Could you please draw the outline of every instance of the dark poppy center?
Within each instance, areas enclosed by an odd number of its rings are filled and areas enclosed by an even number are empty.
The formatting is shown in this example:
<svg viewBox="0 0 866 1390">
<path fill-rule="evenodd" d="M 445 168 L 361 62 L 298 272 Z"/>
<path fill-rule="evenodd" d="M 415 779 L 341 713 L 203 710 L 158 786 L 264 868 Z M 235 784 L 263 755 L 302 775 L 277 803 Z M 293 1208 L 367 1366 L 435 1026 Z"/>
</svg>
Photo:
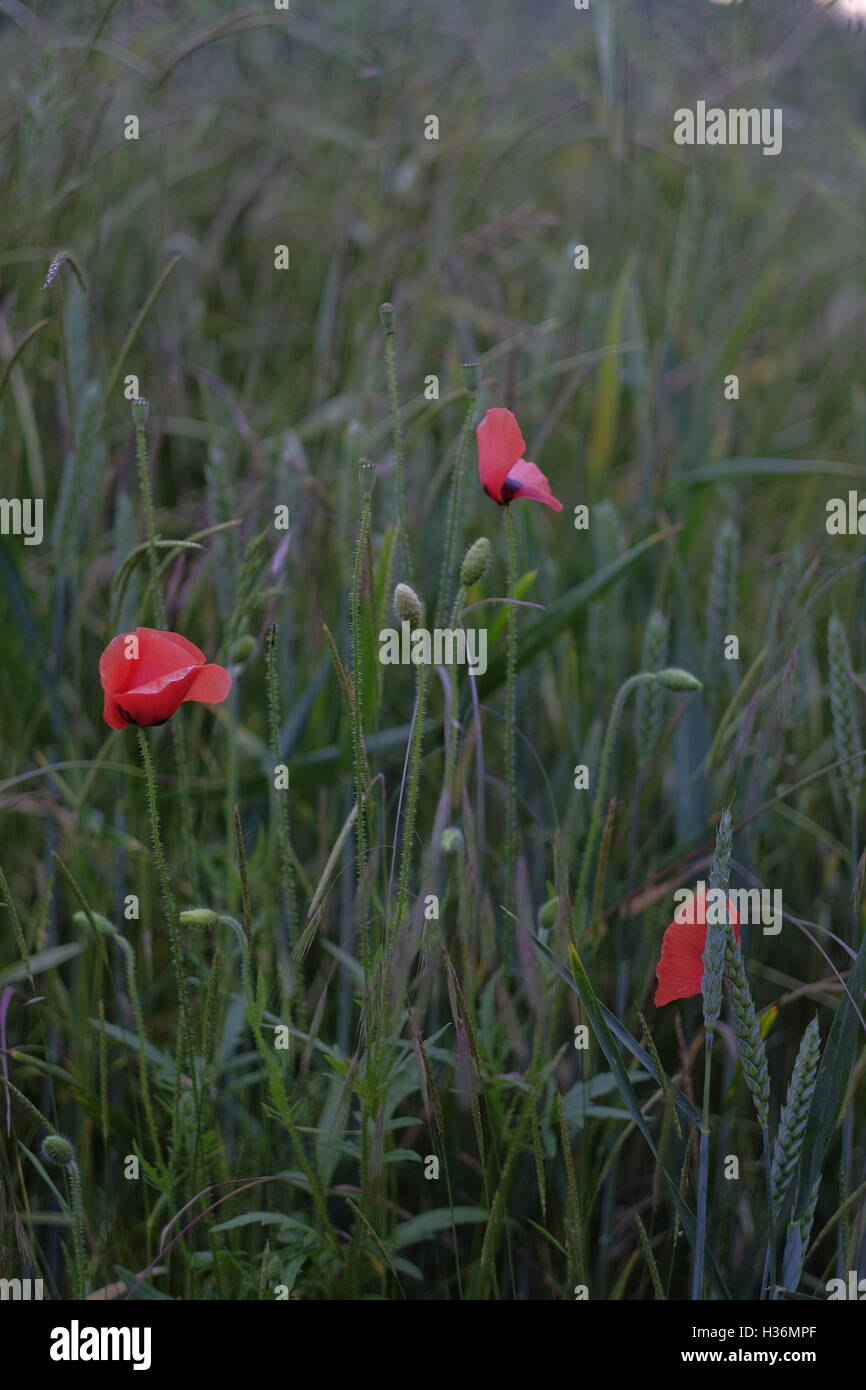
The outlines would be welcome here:
<svg viewBox="0 0 866 1390">
<path fill-rule="evenodd" d="M 522 487 L 522 483 L 518 480 L 507 476 L 501 487 L 501 494 L 503 503 L 508 503 Z"/>
</svg>

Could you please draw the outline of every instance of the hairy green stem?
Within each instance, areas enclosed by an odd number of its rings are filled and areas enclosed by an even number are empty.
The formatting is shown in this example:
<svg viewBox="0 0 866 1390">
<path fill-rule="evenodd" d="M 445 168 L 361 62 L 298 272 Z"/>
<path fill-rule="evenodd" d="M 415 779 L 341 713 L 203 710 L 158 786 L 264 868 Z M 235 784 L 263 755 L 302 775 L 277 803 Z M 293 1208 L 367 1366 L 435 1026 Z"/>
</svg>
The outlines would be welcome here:
<svg viewBox="0 0 866 1390">
<path fill-rule="evenodd" d="M 365 872 L 367 851 L 367 817 L 363 749 L 363 672 L 361 625 L 361 579 L 371 518 L 371 505 L 370 496 L 363 497 L 360 525 L 354 556 L 351 603 L 352 653 L 352 736 L 356 808 L 356 844 L 358 884 L 360 889 Z M 361 939 L 361 951 L 365 982 L 369 979 L 369 946 L 366 921 L 360 923 Z"/>
<path fill-rule="evenodd" d="M 138 986 L 135 954 L 131 943 L 119 933 L 115 933 L 114 939 L 124 954 L 126 979 L 139 1045 L 138 1052 L 140 1089 L 156 1165 L 162 1167 L 162 1156 L 151 1096 L 147 1063 L 147 1048 L 144 1018 Z"/>
<path fill-rule="evenodd" d="M 400 538 L 407 581 L 411 584 L 413 580 L 406 513 L 404 483 L 404 448 L 396 374 L 393 324 L 388 324 L 385 330 L 385 353 L 393 432 L 395 463 L 395 478 Z"/>
<path fill-rule="evenodd" d="M 447 606 L 456 541 L 457 526 L 461 507 L 464 459 L 470 430 L 476 407 L 477 393 L 473 391 L 468 397 L 467 406 L 452 473 L 447 515 L 445 542 L 443 551 L 436 611 L 435 626 L 441 626 Z"/>
<path fill-rule="evenodd" d="M 292 855 L 291 820 L 289 788 L 278 790 L 278 841 L 280 849 L 280 869 L 287 916 L 289 943 L 294 946 L 297 935 L 297 897 Z M 268 705 L 268 721 L 270 745 L 274 768 L 280 761 L 280 708 L 277 657 L 278 626 L 274 623 L 269 627 L 266 642 L 266 678 Z"/>
<path fill-rule="evenodd" d="M 145 775 L 147 798 L 155 860 L 167 917 L 171 956 L 179 1007 L 179 1040 L 183 1059 L 189 1073 L 198 1113 L 197 1081 L 194 1061 L 188 992 L 184 970 L 177 909 L 169 877 L 160 828 L 153 764 L 146 734 L 142 728 L 138 726 L 137 733 Z M 178 1072 L 175 1089 L 175 1099 L 178 1100 L 181 1078 Z"/>
<path fill-rule="evenodd" d="M 409 761 L 407 802 L 403 826 L 403 835 L 397 901 L 387 956 L 389 965 L 406 908 L 417 815 L 426 692 L 426 667 L 421 663 L 416 669 L 416 695 Z"/>
<path fill-rule="evenodd" d="M 505 861 L 506 871 L 505 904 L 509 914 L 514 902 L 517 828 L 515 758 L 516 681 L 517 663 L 517 610 L 514 602 L 507 603 L 506 692 L 505 725 L 506 801 Z M 517 580 L 517 555 L 514 523 L 510 505 L 505 505 L 505 514 L 508 545 L 507 599 L 513 599 Z M 507 928 L 507 941 L 511 939 L 510 925 Z"/>
<path fill-rule="evenodd" d="M 703 1293 L 709 1159 L 709 1123 L 711 1064 L 713 1033 L 709 1029 L 705 1034 L 705 1053 L 702 1122 L 700 1133 L 696 1220 L 696 1232 L 691 1295 L 693 1301 L 702 1301 Z"/>
<path fill-rule="evenodd" d="M 74 1296 L 76 1300 L 84 1300 L 86 1296 L 86 1254 L 84 1234 L 84 1215 L 81 1176 L 77 1163 L 73 1159 L 68 1166 L 73 1214 L 73 1280 Z"/>
<path fill-rule="evenodd" d="M 161 631 L 168 631 L 167 617 L 160 582 L 153 506 L 148 469 L 146 427 L 143 421 L 137 421 L 135 426 L 136 434 L 136 449 L 142 505 L 144 516 L 152 598 Z M 193 833 L 185 739 L 182 721 L 174 719 L 171 726 L 176 765 L 180 808 L 182 840 L 185 852 L 190 856 L 191 870 L 194 886 L 198 890 L 199 870 L 198 845 Z"/>
</svg>

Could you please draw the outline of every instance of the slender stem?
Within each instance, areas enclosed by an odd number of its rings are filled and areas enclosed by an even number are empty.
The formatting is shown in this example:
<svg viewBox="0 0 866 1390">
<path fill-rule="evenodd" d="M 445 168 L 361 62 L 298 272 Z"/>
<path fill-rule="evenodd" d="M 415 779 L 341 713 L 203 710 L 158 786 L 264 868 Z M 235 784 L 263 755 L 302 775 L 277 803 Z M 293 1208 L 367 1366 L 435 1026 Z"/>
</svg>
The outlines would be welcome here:
<svg viewBox="0 0 866 1390">
<path fill-rule="evenodd" d="M 769 1130 L 767 1126 L 762 1126 L 762 1133 L 768 1209 L 768 1239 L 767 1252 L 769 1267 L 769 1291 L 771 1298 L 775 1298 L 776 1280 L 776 1242 L 772 1176 L 772 1156 Z M 760 1295 L 762 1299 L 766 1297 L 767 1291 L 762 1287 Z"/>
<path fill-rule="evenodd" d="M 74 1256 L 73 1277 L 74 1297 L 78 1300 L 84 1300 L 86 1296 L 86 1253 L 84 1235 L 84 1219 L 81 1177 L 77 1163 L 73 1160 L 68 1165 L 73 1213 L 73 1252 Z"/>
<path fill-rule="evenodd" d="M 54 284 L 58 307 L 58 317 L 60 340 L 60 351 L 62 371 L 66 401 L 69 429 L 72 447 L 76 448 L 76 428 L 75 409 L 70 376 L 65 324 L 65 299 L 62 283 L 62 278 L 59 274 Z"/>
<path fill-rule="evenodd" d="M 366 540 L 370 525 L 371 513 L 370 497 L 363 497 L 360 526 L 356 544 L 353 568 L 351 607 L 352 647 L 352 733 L 355 791 L 357 812 L 356 817 L 356 844 L 358 885 L 362 884 L 366 866 L 367 838 L 366 782 L 364 772 L 363 741 L 363 666 L 361 628 L 361 578 L 366 550 Z M 361 949 L 365 982 L 368 978 L 369 950 L 366 921 L 361 921 Z"/>
<path fill-rule="evenodd" d="M 456 540 L 457 524 L 461 508 L 463 469 L 467 443 L 477 400 L 477 392 L 472 392 L 469 396 L 452 474 L 447 516 L 445 544 L 443 551 L 436 611 L 435 626 L 440 626 L 447 606 Z"/>
<path fill-rule="evenodd" d="M 588 838 L 582 861 L 580 876 L 573 909 L 573 928 L 577 936 L 584 926 L 585 904 L 591 866 L 600 831 L 604 796 L 612 753 L 626 698 L 632 689 L 642 682 L 655 680 L 655 673 L 642 672 L 629 677 L 620 687 L 615 698 L 602 747 L 596 790 Z"/>
<path fill-rule="evenodd" d="M 162 1157 L 150 1090 L 147 1063 L 147 1049 L 144 1019 L 138 987 L 135 954 L 131 943 L 117 932 L 114 939 L 122 950 L 125 959 L 127 986 L 139 1043 L 139 1077 L 145 1114 L 156 1164 L 162 1167 Z"/>
<path fill-rule="evenodd" d="M 153 765 L 147 738 L 143 729 L 137 726 L 137 733 L 145 775 L 147 798 L 155 860 L 168 923 L 171 956 L 179 1007 L 180 1043 L 184 1064 L 188 1070 L 196 1099 L 196 1111 L 198 1111 L 197 1085 L 193 1054 L 188 992 L 184 970 L 177 909 L 169 877 L 161 835 Z M 179 1073 L 176 1079 L 176 1099 L 179 1092 L 181 1078 Z"/>
<path fill-rule="evenodd" d="M 288 787 L 278 791 L 278 839 L 280 850 L 280 870 L 286 909 L 289 943 L 295 945 L 297 933 L 297 897 L 292 855 L 290 795 Z M 280 710 L 277 656 L 278 626 L 274 623 L 269 627 L 266 642 L 266 662 L 269 736 L 274 768 L 280 761 Z"/>
<path fill-rule="evenodd" d="M 136 450 L 148 553 L 151 593 L 160 629 L 167 632 L 168 622 L 160 582 L 153 506 L 148 468 L 146 432 L 145 424 L 140 422 L 136 424 Z M 176 765 L 181 819 L 182 843 L 190 857 L 193 882 L 197 889 L 199 874 L 198 845 L 193 833 L 185 739 L 182 721 L 176 719 L 171 725 Z"/>
<path fill-rule="evenodd" d="M 510 910 L 514 903 L 517 826 L 516 804 L 515 749 L 517 642 L 517 608 L 513 602 L 507 604 L 506 706 L 505 715 L 506 811 L 506 887 L 505 896 L 506 908 Z M 510 505 L 505 505 L 505 510 L 508 550 L 507 597 L 513 599 L 517 580 L 517 555 L 514 523 Z"/>
<path fill-rule="evenodd" d="M 447 812 L 449 820 L 453 803 L 453 785 L 456 767 L 460 724 L 458 702 L 458 684 L 456 667 L 452 664 L 448 669 L 450 700 L 450 713 L 451 727 L 446 746 L 446 754 L 443 778 L 443 791 L 446 798 Z M 452 610 L 449 624 L 452 629 L 456 627 L 466 594 L 465 586 L 461 585 L 458 590 Z"/>
<path fill-rule="evenodd" d="M 699 1301 L 703 1298 L 709 1156 L 709 1122 L 711 1063 L 713 1032 L 709 1029 L 705 1035 L 705 1056 L 702 1122 L 699 1145 L 699 1161 L 696 1218 L 696 1233 L 691 1292 L 692 1300 Z"/>
<path fill-rule="evenodd" d="M 395 460 L 395 477 L 400 537 L 407 580 L 411 585 L 413 581 L 411 557 L 409 546 L 404 487 L 404 449 L 395 364 L 394 335 L 393 327 L 389 326 L 385 332 L 385 354 L 392 420 Z"/>
<path fill-rule="evenodd" d="M 417 815 L 426 690 L 426 667 L 421 663 L 416 669 L 416 697 L 412 732 L 408 779 L 408 795 L 403 827 L 403 837 L 398 885 L 397 907 L 395 912 L 388 951 L 389 964 L 404 915 L 408 898 L 408 887 Z"/>
</svg>

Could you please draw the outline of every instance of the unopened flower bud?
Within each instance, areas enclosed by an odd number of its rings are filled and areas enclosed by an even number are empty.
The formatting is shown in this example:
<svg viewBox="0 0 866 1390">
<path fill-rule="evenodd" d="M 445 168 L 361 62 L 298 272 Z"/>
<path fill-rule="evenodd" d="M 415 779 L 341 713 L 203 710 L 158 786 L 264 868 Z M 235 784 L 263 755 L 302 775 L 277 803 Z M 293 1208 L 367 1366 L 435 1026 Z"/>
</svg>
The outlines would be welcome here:
<svg viewBox="0 0 866 1390">
<path fill-rule="evenodd" d="M 681 668 L 671 667 L 655 673 L 655 679 L 667 689 L 674 691 L 696 691 L 702 689 L 702 682 L 689 672 Z"/>
<path fill-rule="evenodd" d="M 491 546 L 489 540 L 485 537 L 479 537 L 467 550 L 463 560 L 460 572 L 460 584 L 467 588 L 481 580 L 489 567 L 491 558 Z"/>
<path fill-rule="evenodd" d="M 464 852 L 465 846 L 464 837 L 462 831 L 457 827 L 448 827 L 442 832 L 441 841 L 441 846 L 444 853 L 449 854 L 460 854 Z"/>
<path fill-rule="evenodd" d="M 56 1166 L 69 1167 L 74 1161 L 74 1148 L 68 1140 L 59 1135 L 49 1135 L 43 1141 L 41 1148 L 41 1156 L 47 1162 Z"/>
<path fill-rule="evenodd" d="M 420 627 L 423 622 L 423 605 L 419 597 L 411 587 L 403 583 L 398 583 L 395 588 L 393 598 L 394 609 L 401 622 L 408 621 L 412 629 Z"/>
<path fill-rule="evenodd" d="M 255 639 L 249 634 L 244 634 L 233 643 L 230 654 L 230 661 L 237 665 L 241 665 L 245 663 L 255 648 Z"/>
<path fill-rule="evenodd" d="M 467 390 L 473 394 L 477 393 L 480 381 L 480 367 L 477 362 L 462 364 L 461 373 L 464 385 Z"/>
<path fill-rule="evenodd" d="M 179 920 L 181 924 L 199 928 L 209 928 L 215 925 L 219 920 L 219 914 L 210 909 L 202 908 L 185 909 L 179 913 Z"/>
<path fill-rule="evenodd" d="M 376 466 L 374 462 L 366 459 L 360 459 L 358 466 L 358 475 L 360 486 L 365 497 L 371 497 L 374 489 L 376 476 Z"/>
<path fill-rule="evenodd" d="M 87 913 L 83 911 L 78 911 L 73 914 L 73 923 L 80 929 L 88 928 L 92 921 L 99 933 L 104 936 L 113 937 L 117 935 L 116 927 L 106 918 L 99 913 L 91 913 L 89 918 Z"/>
</svg>

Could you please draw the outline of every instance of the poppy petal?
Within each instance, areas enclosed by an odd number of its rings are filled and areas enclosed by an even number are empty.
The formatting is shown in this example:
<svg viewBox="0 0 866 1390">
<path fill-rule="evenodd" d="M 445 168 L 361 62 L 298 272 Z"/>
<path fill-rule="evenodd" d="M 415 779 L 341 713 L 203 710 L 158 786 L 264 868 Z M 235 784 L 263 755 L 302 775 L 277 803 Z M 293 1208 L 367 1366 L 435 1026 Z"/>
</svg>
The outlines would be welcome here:
<svg viewBox="0 0 866 1390">
<path fill-rule="evenodd" d="M 216 664 L 206 664 L 196 671 L 191 685 L 183 699 L 211 703 L 220 703 L 226 699 L 232 686 L 232 678 L 228 670 Z"/>
<path fill-rule="evenodd" d="M 192 669 L 205 663 L 205 655 L 196 646 L 175 634 L 148 628 L 140 628 L 135 631 L 139 641 L 139 656 L 137 662 L 128 662 L 132 676 L 128 683 L 128 688 L 138 688 L 166 676 Z"/>
<path fill-rule="evenodd" d="M 705 890 L 701 887 L 688 904 L 681 904 L 674 919 L 664 933 L 661 953 L 656 972 L 658 983 L 653 1002 L 660 1007 L 675 1000 L 701 994 L 704 969 L 702 957 L 705 949 L 707 928 L 706 921 L 707 907 Z M 729 899 L 728 912 L 738 943 L 741 939 L 737 913 Z M 694 916 L 694 921 L 680 920 L 687 915 Z"/>
<path fill-rule="evenodd" d="M 476 430 L 479 460 L 479 476 L 483 489 L 496 501 L 502 501 L 501 486 L 525 451 L 526 445 L 515 416 L 507 408 L 495 407 L 488 410 Z"/>
<path fill-rule="evenodd" d="M 547 477 L 534 463 L 521 458 L 510 471 L 502 490 L 503 494 L 510 493 L 508 500 L 525 499 L 537 500 L 546 504 L 556 511 L 562 511 L 563 505 L 552 493 Z M 517 486 L 512 489 L 513 483 Z"/>
<path fill-rule="evenodd" d="M 150 725 L 162 723 L 173 715 L 185 698 L 199 668 L 187 666 L 164 674 L 151 681 L 139 685 L 127 691 L 117 692 L 116 699 L 119 709 L 129 715 L 131 721 L 141 725 Z"/>
<path fill-rule="evenodd" d="M 106 692 L 104 699 L 103 712 L 103 717 L 106 723 L 112 728 L 117 730 L 126 728 L 128 721 L 119 714 L 117 702 L 114 696 Z"/>
<path fill-rule="evenodd" d="M 159 631 L 151 629 L 139 629 L 152 635 L 152 633 L 179 648 L 185 658 L 181 664 L 185 666 L 194 665 L 204 665 L 206 657 L 204 652 L 181 634 L 169 631 Z"/>
</svg>

